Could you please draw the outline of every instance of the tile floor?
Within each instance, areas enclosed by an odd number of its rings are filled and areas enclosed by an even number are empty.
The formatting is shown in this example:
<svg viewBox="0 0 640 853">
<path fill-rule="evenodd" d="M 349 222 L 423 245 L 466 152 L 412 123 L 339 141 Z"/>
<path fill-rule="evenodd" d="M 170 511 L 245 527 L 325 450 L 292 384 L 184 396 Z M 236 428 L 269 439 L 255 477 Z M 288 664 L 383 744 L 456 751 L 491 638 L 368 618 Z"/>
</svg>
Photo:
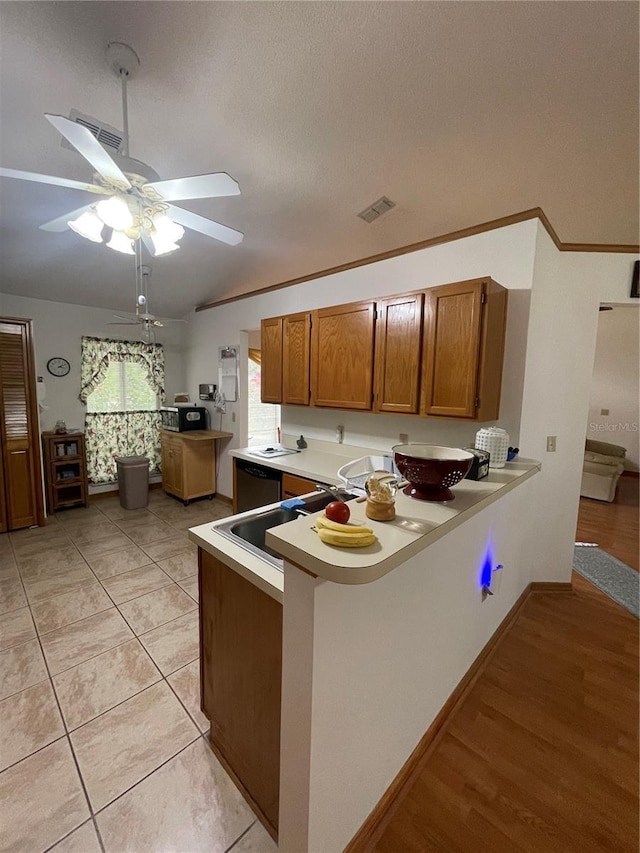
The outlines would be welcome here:
<svg viewBox="0 0 640 853">
<path fill-rule="evenodd" d="M 197 551 L 186 535 L 187 528 L 230 514 L 230 507 L 218 501 L 196 502 L 187 507 L 158 490 L 151 491 L 148 509 L 123 511 L 116 496 L 94 501 L 88 508 L 60 512 L 44 527 L 0 535 L 0 851 L 18 853 L 178 853 L 225 853 L 273 853 L 277 849 L 208 747 L 208 722 L 199 708 Z"/>
</svg>

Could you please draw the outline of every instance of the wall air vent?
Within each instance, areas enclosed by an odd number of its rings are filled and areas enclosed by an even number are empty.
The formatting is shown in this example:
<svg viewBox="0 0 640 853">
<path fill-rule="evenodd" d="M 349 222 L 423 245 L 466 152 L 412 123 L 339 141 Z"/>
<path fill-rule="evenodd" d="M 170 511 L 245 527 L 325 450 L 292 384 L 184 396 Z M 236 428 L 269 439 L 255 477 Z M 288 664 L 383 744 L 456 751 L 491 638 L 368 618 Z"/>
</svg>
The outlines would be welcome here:
<svg viewBox="0 0 640 853">
<path fill-rule="evenodd" d="M 87 115 L 80 113 L 77 109 L 72 109 L 69 115 L 69 119 L 87 128 L 102 145 L 114 151 L 121 153 L 123 148 L 124 136 L 123 131 L 117 129 L 99 120 Z M 62 147 L 75 151 L 77 150 L 64 138 L 61 141 Z"/>
<path fill-rule="evenodd" d="M 395 203 L 388 198 L 383 196 L 367 208 L 359 213 L 358 217 L 362 218 L 365 222 L 370 223 L 374 221 L 389 210 L 396 206 Z"/>
</svg>

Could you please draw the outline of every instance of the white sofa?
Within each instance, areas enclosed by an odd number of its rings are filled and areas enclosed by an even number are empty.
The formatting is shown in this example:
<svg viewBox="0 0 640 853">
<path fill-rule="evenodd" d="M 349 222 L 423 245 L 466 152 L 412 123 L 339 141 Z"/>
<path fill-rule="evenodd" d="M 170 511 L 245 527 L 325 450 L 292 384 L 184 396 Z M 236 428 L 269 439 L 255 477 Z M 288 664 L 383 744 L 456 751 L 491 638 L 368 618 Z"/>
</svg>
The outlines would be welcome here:
<svg viewBox="0 0 640 853">
<path fill-rule="evenodd" d="M 624 447 L 604 442 L 586 439 L 582 481 L 580 495 L 584 497 L 610 502 L 614 500 L 618 481 L 625 467 L 624 462 L 626 451 Z"/>
</svg>

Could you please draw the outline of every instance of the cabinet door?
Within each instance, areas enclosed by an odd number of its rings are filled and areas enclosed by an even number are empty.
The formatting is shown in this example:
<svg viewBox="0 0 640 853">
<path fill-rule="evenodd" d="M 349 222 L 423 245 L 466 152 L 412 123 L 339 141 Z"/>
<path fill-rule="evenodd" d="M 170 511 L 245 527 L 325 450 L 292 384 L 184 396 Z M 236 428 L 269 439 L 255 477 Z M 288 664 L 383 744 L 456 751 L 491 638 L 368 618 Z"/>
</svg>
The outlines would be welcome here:
<svg viewBox="0 0 640 853">
<path fill-rule="evenodd" d="M 10 531 L 39 523 L 43 520 L 40 458 L 34 388 L 35 379 L 30 331 L 30 320 L 0 321 L 0 434 L 3 458 L 4 480 L 7 526 Z"/>
<path fill-rule="evenodd" d="M 286 404 L 309 405 L 309 365 L 310 345 L 311 314 L 307 312 L 283 317 L 283 346 L 282 350 L 283 372 L 282 403 Z"/>
<path fill-rule="evenodd" d="M 377 313 L 375 355 L 375 382 L 374 411 L 406 413 L 417 413 L 419 406 L 419 390 L 423 294 L 419 293 L 384 300 L 376 304 Z"/>
<path fill-rule="evenodd" d="M 164 490 L 181 497 L 183 489 L 181 444 L 179 439 L 163 435 L 161 440 L 162 456 L 162 463 L 163 469 L 162 473 Z"/>
<path fill-rule="evenodd" d="M 370 410 L 372 405 L 375 306 L 375 302 L 360 302 L 314 311 L 312 326 L 312 405 L 325 407 Z"/>
<path fill-rule="evenodd" d="M 211 722 L 210 741 L 214 751 L 231 771 L 234 779 L 272 835 L 277 838 L 280 771 L 280 745 L 282 658 L 282 606 L 240 575 L 203 550 L 199 549 L 199 597 L 201 650 L 200 661 L 202 710 Z"/>
<path fill-rule="evenodd" d="M 185 499 L 190 499 L 215 493 L 215 463 L 214 440 L 202 440 L 194 441 L 186 439 L 181 442 L 182 446 L 183 490 Z"/>
<path fill-rule="evenodd" d="M 430 288 L 425 295 L 423 359 L 421 413 L 429 415 L 472 418 L 476 417 L 478 372 L 481 331 L 483 289 L 483 279 Z"/>
<path fill-rule="evenodd" d="M 315 481 L 286 473 L 283 473 L 282 482 L 282 491 L 283 499 L 304 495 L 315 490 Z"/>
<path fill-rule="evenodd" d="M 263 403 L 282 403 L 282 373 L 283 359 L 282 318 L 274 318 L 261 321 L 261 398 Z"/>
</svg>

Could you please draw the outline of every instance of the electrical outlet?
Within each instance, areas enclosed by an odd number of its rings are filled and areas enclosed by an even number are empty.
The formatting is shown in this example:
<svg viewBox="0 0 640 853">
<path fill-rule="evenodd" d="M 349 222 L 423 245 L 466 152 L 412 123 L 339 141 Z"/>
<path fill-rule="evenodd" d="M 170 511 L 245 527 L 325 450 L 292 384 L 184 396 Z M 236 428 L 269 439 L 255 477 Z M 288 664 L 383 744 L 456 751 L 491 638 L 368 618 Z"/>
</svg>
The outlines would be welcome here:
<svg viewBox="0 0 640 853">
<path fill-rule="evenodd" d="M 344 433 L 344 426 L 339 424 L 336 428 L 336 438 L 337 442 L 341 444 L 343 443 Z"/>
<path fill-rule="evenodd" d="M 547 452 L 556 452 L 556 444 L 557 436 L 547 436 L 546 447 Z"/>
<path fill-rule="evenodd" d="M 409 440 L 409 437 L 407 433 L 400 433 L 399 435 L 399 439 L 400 443 L 405 444 L 407 444 Z"/>
<path fill-rule="evenodd" d="M 504 569 L 503 564 L 498 564 L 493 570 L 492 574 L 492 578 L 491 589 L 494 595 L 498 594 L 500 590 L 501 582 Z"/>
</svg>

